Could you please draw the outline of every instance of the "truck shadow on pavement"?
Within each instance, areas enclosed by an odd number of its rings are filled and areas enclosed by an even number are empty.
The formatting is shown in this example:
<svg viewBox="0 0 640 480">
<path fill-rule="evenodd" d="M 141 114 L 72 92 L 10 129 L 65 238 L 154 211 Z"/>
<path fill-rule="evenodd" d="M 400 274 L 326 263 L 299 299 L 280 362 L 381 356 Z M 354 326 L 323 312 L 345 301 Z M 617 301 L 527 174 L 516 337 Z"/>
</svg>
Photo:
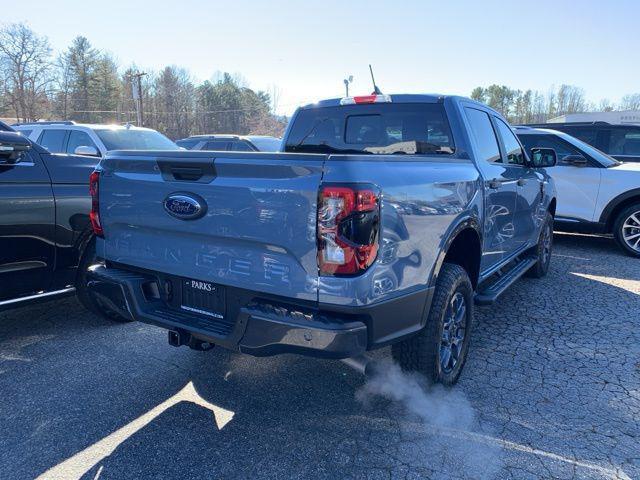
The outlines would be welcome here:
<svg viewBox="0 0 640 480">
<path fill-rule="evenodd" d="M 424 478 L 542 478 L 578 476 L 582 478 L 635 478 L 640 476 L 637 454 L 637 392 L 640 388 L 640 335 L 637 324 L 640 301 L 637 261 L 619 254 L 609 239 L 558 235 L 550 276 L 540 280 L 525 279 L 517 283 L 496 305 L 478 310 L 470 357 L 459 385 L 454 390 L 466 395 L 477 417 L 477 428 L 471 433 L 436 427 L 408 413 L 406 405 L 375 399 L 368 407 L 355 399 L 365 380 L 339 363 L 288 356 L 255 359 L 217 349 L 204 353 L 169 347 L 163 330 L 139 324 L 113 324 L 86 313 L 73 298 L 0 314 L 0 462 L 8 478 L 366 478 L 412 476 Z"/>
</svg>

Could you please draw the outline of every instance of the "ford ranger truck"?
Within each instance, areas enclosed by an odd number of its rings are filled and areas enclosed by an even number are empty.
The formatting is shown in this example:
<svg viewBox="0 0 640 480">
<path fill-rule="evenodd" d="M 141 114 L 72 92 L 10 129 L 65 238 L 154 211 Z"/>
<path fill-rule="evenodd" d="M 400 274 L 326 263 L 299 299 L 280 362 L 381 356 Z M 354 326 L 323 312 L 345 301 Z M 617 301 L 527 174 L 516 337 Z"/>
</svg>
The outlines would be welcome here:
<svg viewBox="0 0 640 480">
<path fill-rule="evenodd" d="M 289 124 L 280 153 L 187 151 L 148 152 L 116 151 L 107 154 L 91 177 L 92 219 L 100 262 L 92 266 L 88 275 L 92 291 L 120 315 L 168 329 L 170 344 L 204 350 L 214 345 L 256 356 L 292 353 L 344 360 L 387 345 L 404 368 L 420 371 L 433 380 L 452 385 L 458 378 L 468 353 L 474 303 L 490 304 L 525 272 L 541 278 L 549 268 L 556 201 L 555 186 L 543 167 L 555 164 L 555 151 L 537 148 L 529 157 L 504 119 L 496 111 L 468 99 L 451 96 L 382 94 L 329 100 L 299 108 Z"/>
</svg>

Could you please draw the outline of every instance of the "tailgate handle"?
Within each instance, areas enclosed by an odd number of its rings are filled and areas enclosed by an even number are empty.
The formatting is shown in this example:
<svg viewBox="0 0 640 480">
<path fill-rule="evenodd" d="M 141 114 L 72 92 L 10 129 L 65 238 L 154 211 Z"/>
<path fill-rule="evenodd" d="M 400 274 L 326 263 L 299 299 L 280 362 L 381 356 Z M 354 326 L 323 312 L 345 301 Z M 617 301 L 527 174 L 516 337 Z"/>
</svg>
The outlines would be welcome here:
<svg viewBox="0 0 640 480">
<path fill-rule="evenodd" d="M 169 169 L 175 180 L 194 181 L 199 180 L 203 176 L 203 172 L 201 168 L 193 167 L 172 167 Z"/>
</svg>

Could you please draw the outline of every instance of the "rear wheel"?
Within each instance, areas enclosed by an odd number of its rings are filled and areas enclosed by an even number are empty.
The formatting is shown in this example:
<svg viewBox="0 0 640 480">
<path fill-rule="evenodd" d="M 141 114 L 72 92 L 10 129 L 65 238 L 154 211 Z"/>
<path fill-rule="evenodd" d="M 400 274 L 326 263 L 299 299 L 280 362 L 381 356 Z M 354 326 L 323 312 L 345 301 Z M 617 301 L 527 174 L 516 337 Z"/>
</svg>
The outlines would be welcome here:
<svg viewBox="0 0 640 480">
<path fill-rule="evenodd" d="M 623 210 L 618 216 L 614 223 L 614 236 L 616 241 L 620 247 L 627 255 L 635 257 L 640 257 L 640 203 L 636 203 Z"/>
<path fill-rule="evenodd" d="M 86 247 L 79 265 L 76 278 L 76 293 L 79 300 L 86 309 L 95 314 L 109 320 L 119 322 L 129 322 L 133 320 L 123 316 L 104 305 L 100 301 L 89 289 L 87 285 L 87 272 L 89 267 L 97 262 L 95 247 L 95 238 L 92 238 Z"/>
<path fill-rule="evenodd" d="M 417 371 L 425 375 L 432 381 L 452 385 L 458 380 L 467 357 L 473 316 L 473 288 L 466 271 L 460 265 L 445 263 L 439 274 L 430 310 L 427 315 L 425 328 L 416 336 L 393 345 L 392 352 L 394 357 L 404 369 Z"/>
<path fill-rule="evenodd" d="M 534 253 L 537 258 L 537 262 L 527 271 L 527 276 L 537 278 L 542 278 L 547 274 L 549 269 L 552 251 L 553 241 L 553 217 L 548 211 L 546 217 L 542 226 L 538 241 L 538 243 L 535 248 Z"/>
</svg>

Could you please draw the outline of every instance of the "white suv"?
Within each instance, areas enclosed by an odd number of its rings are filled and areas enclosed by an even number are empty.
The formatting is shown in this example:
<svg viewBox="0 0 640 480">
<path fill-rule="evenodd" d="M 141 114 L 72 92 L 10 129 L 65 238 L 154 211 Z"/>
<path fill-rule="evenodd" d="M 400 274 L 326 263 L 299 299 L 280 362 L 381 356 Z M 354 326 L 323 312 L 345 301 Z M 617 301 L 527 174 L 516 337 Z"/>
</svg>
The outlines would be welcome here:
<svg viewBox="0 0 640 480">
<path fill-rule="evenodd" d="M 562 231 L 589 233 L 612 233 L 622 250 L 630 256 L 640 257 L 640 163 L 621 163 L 600 151 L 576 138 L 555 130 L 526 127 L 515 127 L 514 131 L 528 151 L 535 148 L 553 148 L 556 152 L 558 161 L 556 166 L 546 169 L 555 180 L 557 191 L 557 210 L 555 220 L 555 229 Z"/>
<path fill-rule="evenodd" d="M 53 153 L 63 153 L 97 157 L 102 157 L 107 151 L 114 150 L 176 150 L 181 149 L 175 143 L 155 130 L 127 125 L 78 124 L 70 121 L 60 122 L 38 122 L 17 124 L 13 125 L 14 129 Z"/>
</svg>

